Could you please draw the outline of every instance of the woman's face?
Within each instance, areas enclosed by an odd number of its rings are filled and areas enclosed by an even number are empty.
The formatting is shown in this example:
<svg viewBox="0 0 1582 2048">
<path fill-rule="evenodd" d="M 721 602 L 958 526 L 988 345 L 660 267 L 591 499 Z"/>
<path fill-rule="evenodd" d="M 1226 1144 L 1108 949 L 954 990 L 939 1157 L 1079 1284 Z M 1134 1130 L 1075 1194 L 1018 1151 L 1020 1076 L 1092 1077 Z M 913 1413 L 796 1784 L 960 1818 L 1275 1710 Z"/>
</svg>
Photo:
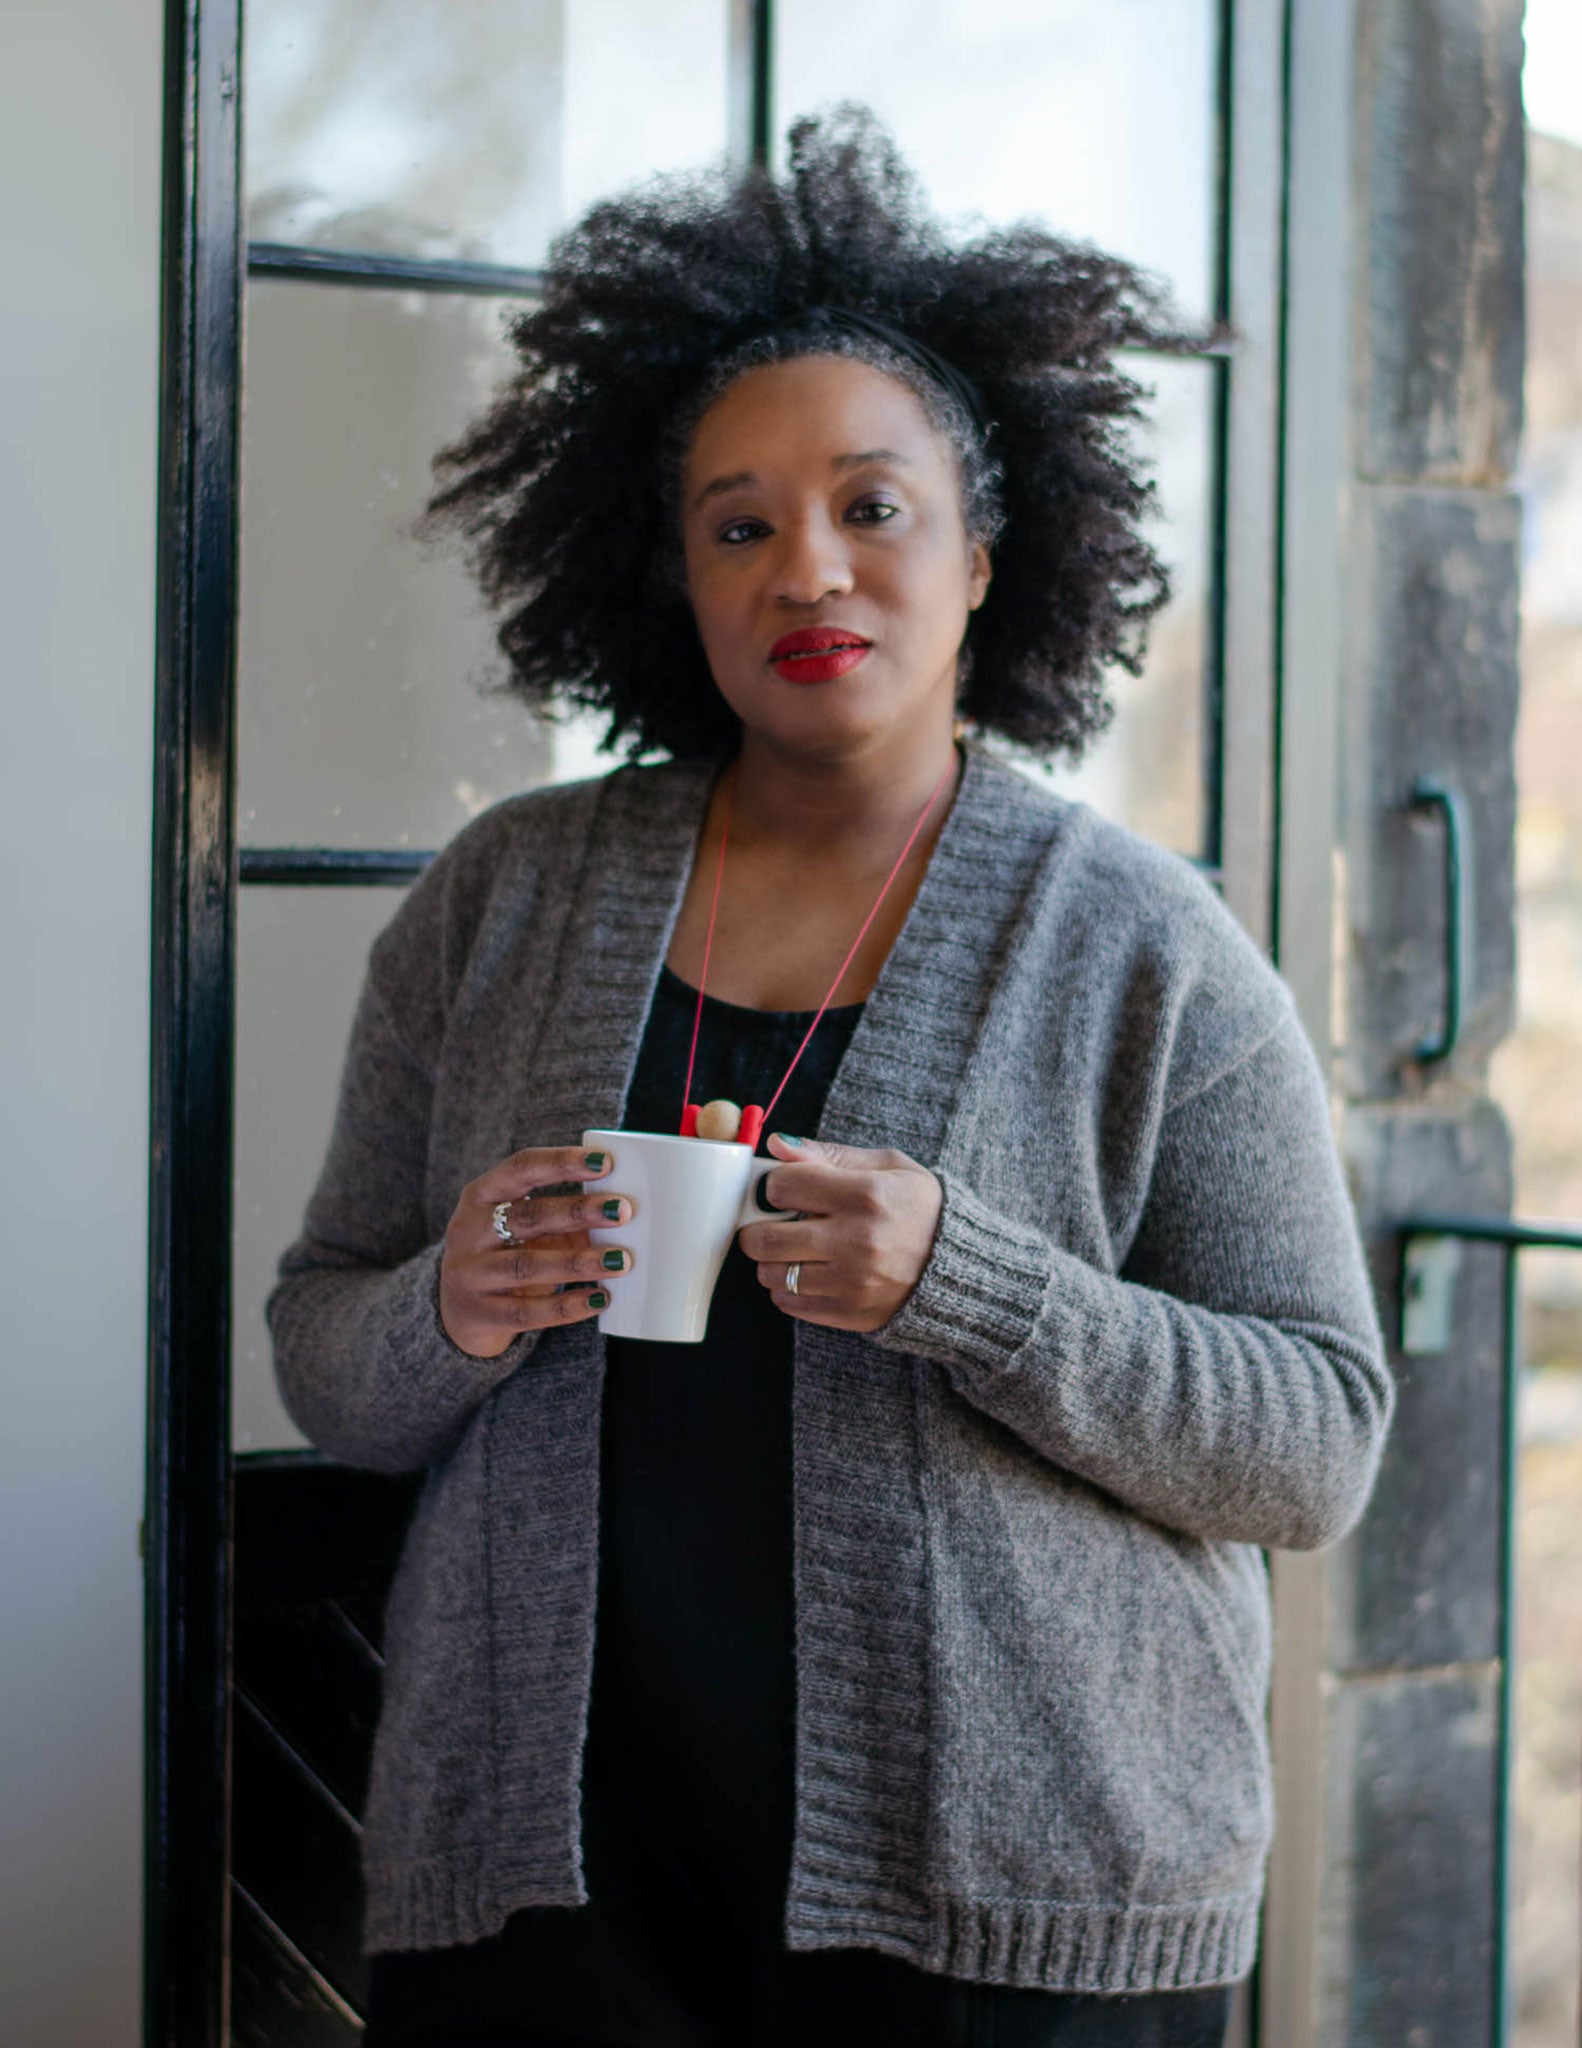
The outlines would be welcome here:
<svg viewBox="0 0 1582 2048">
<path fill-rule="evenodd" d="M 932 737 L 936 723 L 948 730 L 954 711 L 958 653 L 970 611 L 981 604 L 991 575 L 987 550 L 964 529 L 955 456 L 910 389 L 871 365 L 843 357 L 811 356 L 747 371 L 705 412 L 693 436 L 683 471 L 682 525 L 689 596 L 713 677 L 750 736 L 795 750 L 838 756 L 901 736 Z"/>
</svg>

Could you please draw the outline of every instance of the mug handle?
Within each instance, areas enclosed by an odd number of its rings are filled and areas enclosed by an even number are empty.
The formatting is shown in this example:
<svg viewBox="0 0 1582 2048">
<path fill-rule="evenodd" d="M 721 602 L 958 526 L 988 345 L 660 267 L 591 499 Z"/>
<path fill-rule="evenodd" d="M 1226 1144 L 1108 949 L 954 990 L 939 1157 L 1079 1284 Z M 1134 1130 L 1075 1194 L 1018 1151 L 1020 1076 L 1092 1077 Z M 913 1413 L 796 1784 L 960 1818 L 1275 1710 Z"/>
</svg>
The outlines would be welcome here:
<svg viewBox="0 0 1582 2048">
<path fill-rule="evenodd" d="M 784 1213 L 766 1210 L 759 1206 L 757 1198 L 759 1188 L 765 1176 L 777 1165 L 783 1163 L 772 1159 L 753 1160 L 748 1182 L 744 1191 L 735 1227 L 739 1229 L 749 1224 L 766 1220 L 773 1215 Z"/>
</svg>

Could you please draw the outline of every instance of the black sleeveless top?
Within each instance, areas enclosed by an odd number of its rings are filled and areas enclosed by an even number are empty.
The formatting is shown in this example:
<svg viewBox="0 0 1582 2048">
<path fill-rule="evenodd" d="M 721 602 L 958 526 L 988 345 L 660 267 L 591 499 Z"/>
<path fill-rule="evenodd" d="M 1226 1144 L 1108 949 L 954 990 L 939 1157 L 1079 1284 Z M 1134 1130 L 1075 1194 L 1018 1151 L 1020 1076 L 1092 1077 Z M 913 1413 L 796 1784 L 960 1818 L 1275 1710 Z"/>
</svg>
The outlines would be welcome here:
<svg viewBox="0 0 1582 2048">
<path fill-rule="evenodd" d="M 779 1939 L 792 1835 L 795 1690 L 791 1447 L 792 1321 L 773 1306 L 752 1262 L 733 1244 L 716 1289 L 704 1342 L 696 1346 L 609 1339 L 602 1425 L 598 1603 L 583 1811 L 589 1893 L 607 1916 L 628 1923 L 639 1915 L 662 1945 L 668 1905 L 687 1927 L 712 1923 L 720 1946 Z M 692 1099 L 768 1104 L 814 1014 L 757 1011 L 705 998 Z M 677 1129 L 697 992 L 663 969 L 622 1119 L 629 1129 Z M 862 1006 L 827 1010 L 775 1109 L 772 1128 L 811 1135 Z"/>
</svg>

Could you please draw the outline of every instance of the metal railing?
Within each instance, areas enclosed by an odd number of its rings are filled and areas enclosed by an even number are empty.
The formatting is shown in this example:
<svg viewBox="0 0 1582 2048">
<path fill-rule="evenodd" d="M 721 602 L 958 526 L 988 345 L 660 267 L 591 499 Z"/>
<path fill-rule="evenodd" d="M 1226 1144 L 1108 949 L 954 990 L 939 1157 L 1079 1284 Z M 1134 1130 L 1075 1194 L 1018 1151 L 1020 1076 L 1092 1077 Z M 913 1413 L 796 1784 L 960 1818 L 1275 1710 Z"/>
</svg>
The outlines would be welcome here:
<svg viewBox="0 0 1582 2048">
<path fill-rule="evenodd" d="M 1518 1483 L 1521 1332 L 1518 1258 L 1525 1249 L 1557 1249 L 1582 1253 L 1582 1225 L 1428 1213 L 1408 1218 L 1401 1226 L 1401 1352 L 1407 1356 L 1429 1356 L 1447 1351 L 1452 1341 L 1454 1285 L 1464 1243 L 1487 1243 L 1501 1248 L 1503 1440 L 1503 1508 L 1500 1547 L 1499 1657 L 1500 1675 L 1497 1764 L 1496 1899 L 1494 1985 L 1497 2042 L 1504 2044 L 1512 2038 L 1513 1994 L 1509 1947 L 1512 1864 L 1516 1580 L 1516 1507 Z"/>
</svg>

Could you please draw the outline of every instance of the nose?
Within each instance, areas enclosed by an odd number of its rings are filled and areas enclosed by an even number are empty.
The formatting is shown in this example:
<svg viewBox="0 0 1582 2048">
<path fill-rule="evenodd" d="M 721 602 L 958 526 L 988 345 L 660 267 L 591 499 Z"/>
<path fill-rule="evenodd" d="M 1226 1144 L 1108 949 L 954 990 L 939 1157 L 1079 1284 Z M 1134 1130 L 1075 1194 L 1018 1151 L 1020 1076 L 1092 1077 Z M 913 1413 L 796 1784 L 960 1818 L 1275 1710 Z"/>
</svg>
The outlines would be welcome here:
<svg viewBox="0 0 1582 2048">
<path fill-rule="evenodd" d="M 853 572 L 842 534 L 826 517 L 817 515 L 789 523 L 781 530 L 774 568 L 773 592 L 777 602 L 787 606 L 814 606 L 826 597 L 847 594 L 852 588 Z"/>
</svg>

